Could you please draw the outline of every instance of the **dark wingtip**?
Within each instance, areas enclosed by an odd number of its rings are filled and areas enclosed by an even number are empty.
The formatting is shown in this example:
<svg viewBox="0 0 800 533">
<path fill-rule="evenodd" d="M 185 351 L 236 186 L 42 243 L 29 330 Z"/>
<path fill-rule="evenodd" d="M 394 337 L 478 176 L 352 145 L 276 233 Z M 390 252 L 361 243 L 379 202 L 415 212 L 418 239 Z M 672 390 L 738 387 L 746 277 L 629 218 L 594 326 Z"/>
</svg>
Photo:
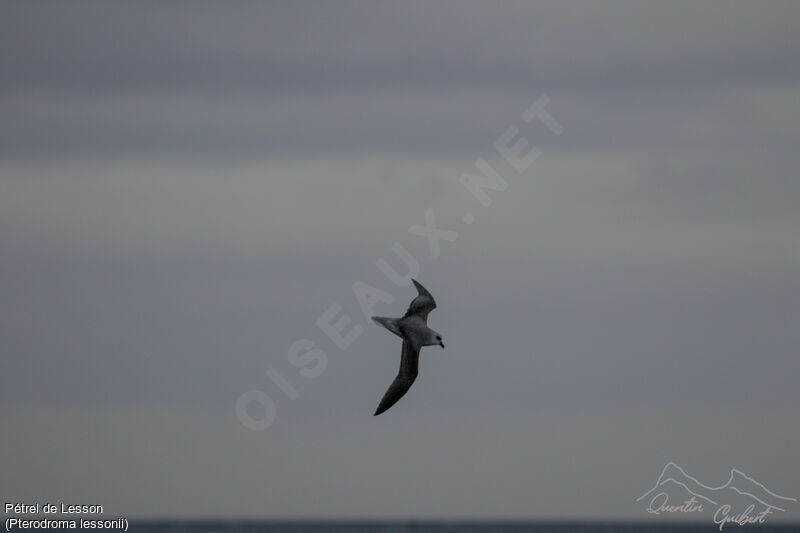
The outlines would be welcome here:
<svg viewBox="0 0 800 533">
<path fill-rule="evenodd" d="M 393 404 L 389 405 L 385 405 L 385 401 L 384 403 L 383 399 L 376 409 L 375 414 L 374 412 L 373 416 L 377 416 L 383 413 L 389 409 Z"/>
<path fill-rule="evenodd" d="M 428 296 L 432 298 L 432 296 L 428 290 L 420 283 L 416 280 L 412 278 L 411 280 L 417 289 L 419 294 L 422 295 Z"/>
</svg>

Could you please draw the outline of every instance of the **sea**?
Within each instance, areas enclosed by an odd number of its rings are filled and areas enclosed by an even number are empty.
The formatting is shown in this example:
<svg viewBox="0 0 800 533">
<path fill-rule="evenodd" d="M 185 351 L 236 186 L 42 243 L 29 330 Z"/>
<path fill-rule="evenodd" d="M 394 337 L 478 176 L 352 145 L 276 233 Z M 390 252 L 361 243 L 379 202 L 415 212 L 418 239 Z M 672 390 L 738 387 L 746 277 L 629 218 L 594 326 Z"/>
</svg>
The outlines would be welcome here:
<svg viewBox="0 0 800 533">
<path fill-rule="evenodd" d="M 433 522 L 313 522 L 145 522 L 135 523 L 131 521 L 129 530 L 150 533 L 520 533 L 524 532 L 541 533 L 711 533 L 719 532 L 719 527 L 710 521 L 706 523 L 677 523 L 669 524 L 648 522 L 636 523 L 501 523 Z M 722 531 L 735 533 L 739 531 L 761 531 L 765 533 L 800 533 L 800 524 L 764 524 L 741 526 L 727 524 Z"/>
</svg>

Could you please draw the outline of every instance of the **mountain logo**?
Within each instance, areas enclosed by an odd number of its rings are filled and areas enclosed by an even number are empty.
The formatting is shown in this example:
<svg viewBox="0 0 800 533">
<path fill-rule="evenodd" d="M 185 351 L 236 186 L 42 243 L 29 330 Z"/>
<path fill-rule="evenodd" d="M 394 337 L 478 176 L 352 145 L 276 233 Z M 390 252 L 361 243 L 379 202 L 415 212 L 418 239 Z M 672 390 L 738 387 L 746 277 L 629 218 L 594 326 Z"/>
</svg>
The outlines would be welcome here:
<svg viewBox="0 0 800 533">
<path fill-rule="evenodd" d="M 769 515 L 778 512 L 785 512 L 789 507 L 797 504 L 797 499 L 780 495 L 768 489 L 761 483 L 737 469 L 731 469 L 729 479 L 722 485 L 716 487 L 703 484 L 677 464 L 670 461 L 663 468 L 654 486 L 637 498 L 636 502 L 647 503 L 646 512 L 656 515 L 668 514 L 701 514 L 713 511 L 713 519 L 721 531 L 726 524 L 744 525 L 764 523 Z"/>
</svg>

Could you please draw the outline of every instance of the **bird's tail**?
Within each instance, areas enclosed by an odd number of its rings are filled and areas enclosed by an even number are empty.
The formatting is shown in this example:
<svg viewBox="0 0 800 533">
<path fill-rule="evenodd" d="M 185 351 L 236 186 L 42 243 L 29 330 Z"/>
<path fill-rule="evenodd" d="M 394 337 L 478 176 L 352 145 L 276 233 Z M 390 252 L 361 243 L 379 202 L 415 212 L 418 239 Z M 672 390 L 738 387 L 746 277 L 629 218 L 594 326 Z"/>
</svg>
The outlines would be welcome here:
<svg viewBox="0 0 800 533">
<path fill-rule="evenodd" d="M 373 316 L 372 319 L 375 323 L 382 326 L 388 330 L 402 338 L 402 335 L 397 325 L 397 320 L 399 319 L 394 318 L 377 316 Z"/>
</svg>

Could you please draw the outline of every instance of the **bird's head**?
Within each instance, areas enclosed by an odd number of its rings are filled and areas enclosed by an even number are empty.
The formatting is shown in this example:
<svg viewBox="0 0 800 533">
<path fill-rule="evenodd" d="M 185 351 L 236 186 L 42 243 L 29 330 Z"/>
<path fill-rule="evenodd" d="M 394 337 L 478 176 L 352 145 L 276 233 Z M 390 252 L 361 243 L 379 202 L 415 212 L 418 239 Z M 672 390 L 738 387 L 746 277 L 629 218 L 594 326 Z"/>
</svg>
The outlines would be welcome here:
<svg viewBox="0 0 800 533">
<path fill-rule="evenodd" d="M 436 344 L 440 346 L 444 349 L 445 346 L 443 342 L 442 337 L 439 333 L 434 333 L 434 337 L 435 343 Z"/>
</svg>

